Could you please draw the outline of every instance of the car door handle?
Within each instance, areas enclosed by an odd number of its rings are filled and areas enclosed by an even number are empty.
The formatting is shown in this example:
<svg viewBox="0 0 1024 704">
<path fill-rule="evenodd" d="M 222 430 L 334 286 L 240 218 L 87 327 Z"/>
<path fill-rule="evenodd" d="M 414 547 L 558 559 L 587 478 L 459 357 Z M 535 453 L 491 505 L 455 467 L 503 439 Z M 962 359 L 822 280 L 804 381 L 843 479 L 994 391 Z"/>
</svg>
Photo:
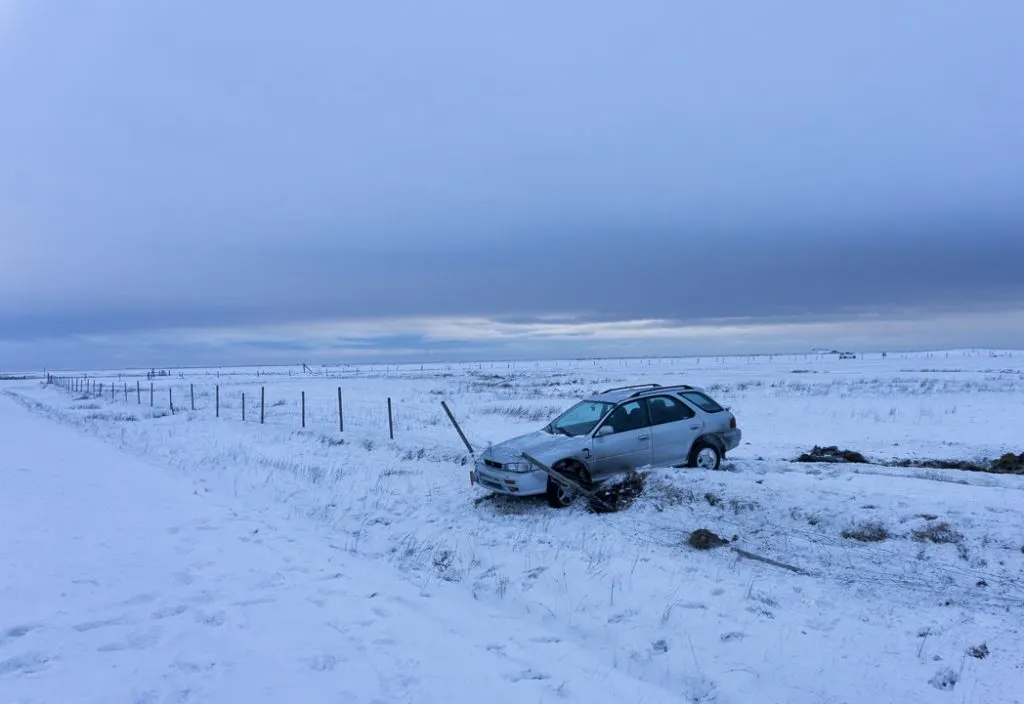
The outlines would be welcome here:
<svg viewBox="0 0 1024 704">
<path fill-rule="evenodd" d="M 649 439 L 649 435 L 641 435 L 643 436 L 639 436 L 638 439 L 640 441 L 644 441 Z"/>
<path fill-rule="evenodd" d="M 694 430 L 698 430 L 700 429 L 700 425 L 693 425 L 689 427 Z"/>
</svg>

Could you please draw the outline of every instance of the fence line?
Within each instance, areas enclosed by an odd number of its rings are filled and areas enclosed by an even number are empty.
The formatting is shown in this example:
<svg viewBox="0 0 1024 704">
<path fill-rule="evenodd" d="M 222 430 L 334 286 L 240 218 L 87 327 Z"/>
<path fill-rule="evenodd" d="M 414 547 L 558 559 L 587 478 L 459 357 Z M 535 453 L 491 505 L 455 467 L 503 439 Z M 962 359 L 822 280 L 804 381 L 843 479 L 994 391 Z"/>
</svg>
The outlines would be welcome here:
<svg viewBox="0 0 1024 704">
<path fill-rule="evenodd" d="M 116 383 L 107 383 L 84 377 L 46 374 L 45 383 L 72 393 L 79 393 L 91 398 L 105 399 L 106 391 L 109 387 L 109 402 L 116 403 L 119 395 Z M 323 406 L 317 406 L 321 412 L 310 417 L 308 413 L 306 391 L 299 390 L 297 421 L 301 429 L 307 428 L 307 421 L 322 419 Z M 388 439 L 395 440 L 395 407 L 391 396 L 384 398 L 383 409 Z M 337 432 L 345 433 L 345 412 L 342 386 L 337 389 Z M 260 385 L 259 424 L 267 424 L 267 403 L 266 386 Z M 221 392 L 219 383 L 214 385 L 214 418 L 221 418 Z M 167 409 L 172 415 L 183 409 L 174 406 L 173 385 L 167 385 Z M 196 413 L 196 385 L 191 381 L 188 386 L 189 397 L 188 410 Z M 156 408 L 156 387 L 154 381 L 150 381 L 149 396 L 149 407 Z M 241 420 L 247 422 L 246 393 L 241 391 Z M 141 381 L 136 379 L 136 405 L 142 406 Z M 129 403 L 129 385 L 124 381 L 121 392 L 125 403 Z M 285 401 L 281 400 L 271 406 L 285 405 Z M 380 414 L 374 411 L 373 416 L 380 420 Z M 199 408 L 200 414 L 205 409 Z"/>
</svg>

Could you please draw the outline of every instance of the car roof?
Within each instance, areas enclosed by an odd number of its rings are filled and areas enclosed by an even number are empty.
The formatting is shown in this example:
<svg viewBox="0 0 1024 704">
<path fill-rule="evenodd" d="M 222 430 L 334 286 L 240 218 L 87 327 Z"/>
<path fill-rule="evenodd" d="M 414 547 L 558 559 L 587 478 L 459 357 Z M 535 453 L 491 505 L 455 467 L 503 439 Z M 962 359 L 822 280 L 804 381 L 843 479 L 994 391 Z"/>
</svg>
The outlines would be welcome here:
<svg viewBox="0 0 1024 704">
<path fill-rule="evenodd" d="M 593 401 L 611 403 L 618 403 L 631 398 L 638 398 L 670 392 L 695 391 L 703 392 L 702 388 L 684 384 L 665 386 L 657 384 L 642 384 L 608 389 L 587 397 L 586 401 Z"/>
</svg>

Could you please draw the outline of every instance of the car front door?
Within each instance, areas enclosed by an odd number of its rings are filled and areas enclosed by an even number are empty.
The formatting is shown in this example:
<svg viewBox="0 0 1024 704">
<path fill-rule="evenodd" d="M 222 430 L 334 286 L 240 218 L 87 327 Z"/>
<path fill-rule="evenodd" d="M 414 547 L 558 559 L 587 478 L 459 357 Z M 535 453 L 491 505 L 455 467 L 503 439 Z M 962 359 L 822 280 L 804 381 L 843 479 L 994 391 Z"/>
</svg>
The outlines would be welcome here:
<svg viewBox="0 0 1024 704">
<path fill-rule="evenodd" d="M 681 400 L 666 395 L 645 398 L 651 425 L 652 445 L 652 464 L 656 466 L 670 466 L 686 463 L 693 443 L 702 433 L 703 425 L 701 420 L 694 411 Z"/>
<path fill-rule="evenodd" d="M 591 464 L 591 476 L 596 480 L 651 464 L 652 439 L 647 407 L 642 401 L 632 401 L 619 406 L 594 431 Z"/>
</svg>

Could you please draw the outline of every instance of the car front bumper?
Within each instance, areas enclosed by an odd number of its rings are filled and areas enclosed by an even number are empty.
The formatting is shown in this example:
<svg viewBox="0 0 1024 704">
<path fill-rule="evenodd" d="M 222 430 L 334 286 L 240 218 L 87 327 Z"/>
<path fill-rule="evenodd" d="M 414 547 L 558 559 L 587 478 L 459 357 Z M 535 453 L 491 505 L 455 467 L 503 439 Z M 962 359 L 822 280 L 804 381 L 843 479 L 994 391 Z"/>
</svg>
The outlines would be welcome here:
<svg viewBox="0 0 1024 704">
<path fill-rule="evenodd" d="M 471 472 L 471 481 L 475 484 L 494 492 L 508 495 L 525 496 L 544 494 L 547 488 L 547 476 L 544 471 L 538 470 L 534 472 L 520 473 L 506 471 L 488 466 L 478 461 Z"/>
</svg>

